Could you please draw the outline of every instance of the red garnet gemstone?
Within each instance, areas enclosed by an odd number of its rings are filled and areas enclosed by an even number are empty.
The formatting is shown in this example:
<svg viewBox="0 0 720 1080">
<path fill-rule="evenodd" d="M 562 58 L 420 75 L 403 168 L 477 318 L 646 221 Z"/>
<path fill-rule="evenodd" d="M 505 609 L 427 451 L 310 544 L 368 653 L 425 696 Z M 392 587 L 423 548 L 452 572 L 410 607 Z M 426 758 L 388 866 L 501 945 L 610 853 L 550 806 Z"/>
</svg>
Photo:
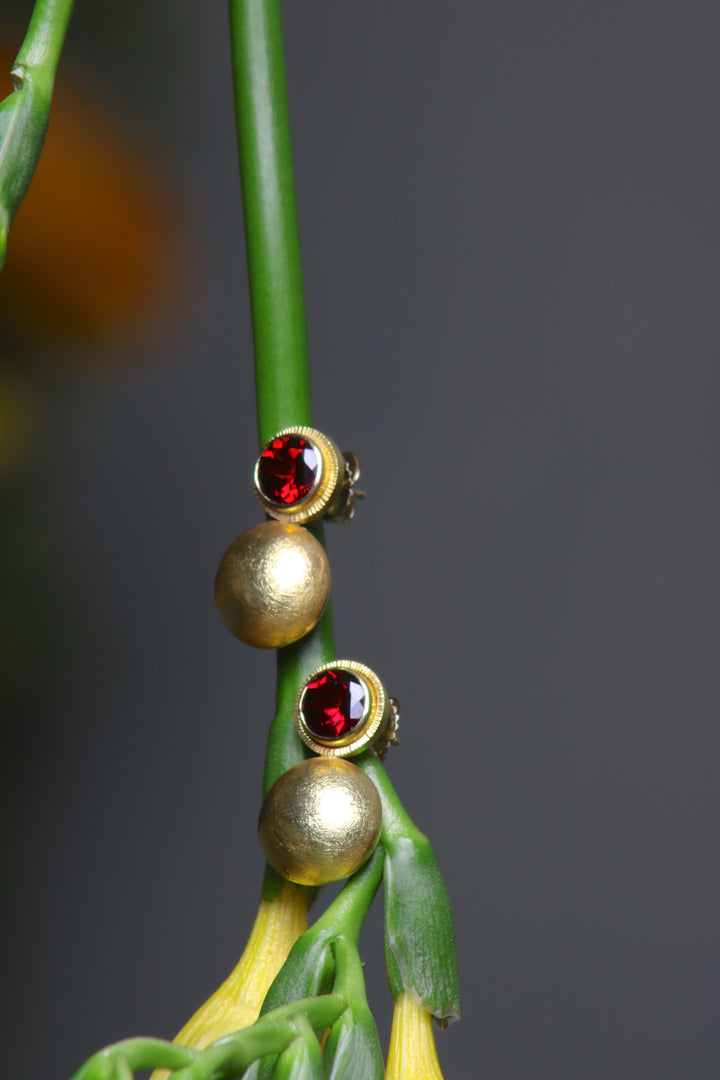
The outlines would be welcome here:
<svg viewBox="0 0 720 1080">
<path fill-rule="evenodd" d="M 283 435 L 275 438 L 269 442 L 260 455 L 257 468 L 257 480 L 261 494 L 271 502 L 290 506 L 305 498 L 312 489 L 318 476 L 319 470 L 318 451 L 308 439 L 298 435 Z"/>
<path fill-rule="evenodd" d="M 325 670 L 307 684 L 301 700 L 300 707 L 305 724 L 310 734 L 322 739 L 340 739 L 350 734 L 362 720 L 366 712 L 367 692 L 362 682 L 349 671 L 343 669 Z"/>
</svg>

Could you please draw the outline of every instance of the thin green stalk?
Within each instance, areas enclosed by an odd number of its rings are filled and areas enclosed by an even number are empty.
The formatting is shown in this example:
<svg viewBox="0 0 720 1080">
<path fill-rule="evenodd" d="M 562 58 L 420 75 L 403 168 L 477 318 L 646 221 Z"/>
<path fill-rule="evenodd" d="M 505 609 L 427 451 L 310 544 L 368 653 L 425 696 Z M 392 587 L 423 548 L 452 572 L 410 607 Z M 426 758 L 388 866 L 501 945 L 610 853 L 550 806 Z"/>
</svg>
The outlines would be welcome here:
<svg viewBox="0 0 720 1080">
<path fill-rule="evenodd" d="M 324 1047 L 325 1072 L 330 1080 L 340 1080 L 344 1077 L 360 1077 L 364 1080 L 383 1080 L 385 1070 L 382 1052 L 374 1019 L 367 1003 L 362 965 L 356 944 L 341 934 L 332 941 L 335 969 L 334 992 L 343 994 L 348 1003 L 348 1008 L 340 1015 L 330 1031 Z"/>
<path fill-rule="evenodd" d="M 334 992 L 342 995 L 352 1007 L 366 1002 L 365 985 L 362 964 L 357 948 L 357 942 L 341 934 L 333 940 L 332 946 L 335 964 Z"/>
<path fill-rule="evenodd" d="M 236 114 L 254 336 L 258 429 L 261 446 L 284 426 L 312 424 L 306 319 L 290 134 L 280 0 L 229 0 L 231 42 Z"/>
<path fill-rule="evenodd" d="M 11 72 L 13 92 L 0 103 L 0 270 L 4 263 L 9 229 L 30 184 L 43 146 L 48 124 L 54 80 L 61 51 L 75 0 L 37 0 L 24 41 Z"/>
<path fill-rule="evenodd" d="M 290 133 L 280 0 L 229 0 L 232 62 L 254 342 L 258 433 L 261 447 L 282 428 L 312 423 L 307 331 Z M 300 687 L 313 669 L 335 657 L 330 603 L 313 632 L 296 644 L 278 651 L 276 715 L 269 736 L 263 787 L 265 794 L 281 775 L 306 756 L 293 725 L 293 705 Z M 277 896 L 281 882 L 268 868 L 262 893 L 267 900 Z M 311 529 L 323 543 L 322 525 Z"/>
<path fill-rule="evenodd" d="M 37 80 L 42 81 L 47 89 L 51 91 L 68 24 L 73 10 L 74 0 L 38 0 L 35 4 L 24 42 L 17 56 L 14 69 L 22 67 L 33 71 Z"/>
<path fill-rule="evenodd" d="M 218 1040 L 202 1051 L 196 1052 L 196 1063 L 188 1069 L 188 1075 L 206 1080 L 221 1074 L 239 1076 L 254 1061 L 276 1055 L 288 1047 L 305 1028 L 304 1019 L 308 1022 L 310 1031 L 321 1030 L 332 1025 L 348 1005 L 342 994 L 333 993 L 309 999 L 295 1001 L 291 1005 L 280 1008 L 250 1026 Z"/>
<path fill-rule="evenodd" d="M 290 138 L 280 2 L 276 0 L 229 0 L 239 153 L 242 181 L 255 350 L 258 426 L 261 446 L 282 428 L 312 423 L 304 300 Z M 314 927 L 299 939 L 266 997 L 264 1008 L 321 990 L 333 961 L 328 946 L 340 927 L 354 941 L 385 866 L 385 920 L 386 960 L 393 997 L 408 990 L 443 1023 L 459 1015 L 455 946 L 449 901 L 431 846 L 406 813 L 374 752 L 357 760 L 377 786 L 383 806 L 382 849 L 344 890 Z M 312 670 L 335 656 L 329 606 L 315 630 L 295 645 L 278 651 L 277 712 L 270 732 L 264 777 L 265 794 L 281 775 L 303 759 L 306 752 L 293 727 L 293 707 L 298 690 Z M 263 887 L 264 899 L 275 899 L 283 885 L 279 876 L 268 866 Z"/>
<path fill-rule="evenodd" d="M 297 999 L 325 992 L 328 988 L 334 972 L 333 940 L 341 934 L 356 947 L 362 924 L 382 877 L 384 854 L 379 847 L 364 866 L 354 874 L 322 916 L 304 933 L 297 939 L 286 961 L 271 986 L 263 1003 L 261 1015 Z"/>
<path fill-rule="evenodd" d="M 432 848 L 426 836 L 416 827 L 403 807 L 382 765 L 374 753 L 366 753 L 357 762 L 373 782 L 380 796 L 383 820 L 381 841 L 386 853 L 384 872 L 384 918 L 386 971 L 394 999 L 408 991 L 443 1026 L 459 1018 L 461 1009 L 454 930 L 450 901 Z"/>
<path fill-rule="evenodd" d="M 348 1007 L 348 1001 L 342 993 L 333 993 L 308 999 L 298 1000 L 267 1015 L 256 1023 L 217 1040 L 205 1049 L 193 1049 L 151 1038 L 127 1039 L 99 1051 L 77 1071 L 71 1080 L 130 1080 L 139 1069 L 170 1068 L 178 1080 L 210 1080 L 217 1076 L 237 1077 L 254 1061 L 282 1053 L 299 1035 L 307 1037 L 315 1030 L 331 1027 Z"/>
<path fill-rule="evenodd" d="M 278 669 L 275 717 L 269 735 L 262 794 L 266 795 L 274 783 L 290 768 L 305 757 L 304 745 L 296 734 L 293 718 L 295 700 L 299 690 L 314 669 L 335 658 L 331 607 L 329 602 L 320 621 L 310 634 L 295 644 L 277 651 Z"/>
<path fill-rule="evenodd" d="M 141 1037 L 124 1040 L 97 1052 L 74 1074 L 71 1080 L 106 1080 L 116 1074 L 123 1061 L 132 1074 L 136 1069 L 153 1068 L 163 1068 L 178 1070 L 192 1063 L 196 1055 L 196 1051 L 157 1039 Z"/>
<path fill-rule="evenodd" d="M 352 876 L 333 902 L 308 931 L 308 935 L 320 936 L 328 930 L 335 935 L 340 932 L 356 945 L 364 919 L 382 878 L 384 861 L 384 852 L 379 846 L 365 865 Z"/>
</svg>

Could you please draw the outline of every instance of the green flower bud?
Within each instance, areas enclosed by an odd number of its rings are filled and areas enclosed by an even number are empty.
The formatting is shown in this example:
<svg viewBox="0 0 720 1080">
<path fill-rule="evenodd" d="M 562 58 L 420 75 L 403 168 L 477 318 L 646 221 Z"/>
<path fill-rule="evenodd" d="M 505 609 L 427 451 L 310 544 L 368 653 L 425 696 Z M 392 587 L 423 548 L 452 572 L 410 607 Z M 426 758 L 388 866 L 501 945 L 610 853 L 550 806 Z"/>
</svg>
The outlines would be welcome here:
<svg viewBox="0 0 720 1080">
<path fill-rule="evenodd" d="M 415 837 L 400 837 L 386 849 L 384 897 L 385 903 L 385 960 L 391 990 L 394 1000 L 406 990 L 444 1026 L 460 1017 L 460 1001 L 454 932 L 449 898 L 435 857 L 427 838 L 418 833 Z"/>
<path fill-rule="evenodd" d="M 326 928 L 320 933 L 316 933 L 314 927 L 300 936 L 291 950 L 285 963 L 271 985 L 262 1006 L 261 1017 L 271 1010 L 302 998 L 313 997 L 327 992 L 331 989 L 334 964 L 331 947 L 332 931 Z"/>
<path fill-rule="evenodd" d="M 332 985 L 335 964 L 332 943 L 335 938 L 345 934 L 357 941 L 363 920 L 379 884 L 385 855 L 381 849 L 377 849 L 363 867 L 350 877 L 342 891 L 313 926 L 299 937 L 291 950 L 285 963 L 271 985 L 261 1009 L 261 1017 L 269 1011 L 298 999 L 328 992 Z"/>
<path fill-rule="evenodd" d="M 300 1035 L 288 1045 L 277 1058 L 277 1062 L 271 1075 L 274 1080 L 325 1080 L 325 1074 L 320 1046 L 314 1033 L 307 1021 L 300 1017 L 295 1023 Z"/>
<path fill-rule="evenodd" d="M 331 1027 L 323 1055 L 328 1080 L 384 1080 L 384 1062 L 375 1023 L 367 1003 L 361 962 L 356 948 L 347 937 L 338 937 L 333 944 L 336 968 L 336 975 L 334 991 L 343 995 L 348 1002 L 348 1007 Z"/>
<path fill-rule="evenodd" d="M 328 928 L 320 932 L 314 927 L 300 936 L 291 950 L 289 956 L 272 984 L 261 1009 L 261 1018 L 271 1010 L 289 1004 L 302 998 L 313 997 L 326 992 L 332 987 L 334 963 L 331 945 L 332 931 Z M 244 1080 L 267 1080 L 275 1075 L 272 1061 L 265 1059 L 252 1065 Z"/>
<path fill-rule="evenodd" d="M 385 849 L 384 893 L 385 960 L 389 984 L 394 1000 L 406 991 L 443 1026 L 459 1018 L 461 1010 L 453 920 L 448 894 L 430 843 L 416 827 L 402 807 L 382 765 L 374 754 L 367 754 L 361 761 L 362 767 L 375 784 L 380 794 L 383 808 L 383 829 L 380 840 Z"/>
<path fill-rule="evenodd" d="M 328 1080 L 384 1080 L 384 1063 L 376 1026 L 369 1007 L 351 1007 L 345 1011 L 332 1027 L 326 1043 L 323 1056 Z"/>
</svg>

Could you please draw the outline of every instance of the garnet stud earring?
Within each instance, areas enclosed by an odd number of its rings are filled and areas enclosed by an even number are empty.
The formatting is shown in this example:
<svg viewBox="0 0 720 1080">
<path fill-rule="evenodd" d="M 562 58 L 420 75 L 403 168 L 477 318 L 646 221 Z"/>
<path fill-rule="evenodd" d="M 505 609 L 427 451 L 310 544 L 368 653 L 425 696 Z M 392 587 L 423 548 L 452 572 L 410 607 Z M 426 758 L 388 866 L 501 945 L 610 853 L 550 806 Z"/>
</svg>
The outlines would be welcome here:
<svg viewBox="0 0 720 1080">
<path fill-rule="evenodd" d="M 254 484 L 256 496 L 269 516 L 290 523 L 305 524 L 325 516 L 336 522 L 347 522 L 354 514 L 354 501 L 356 497 L 364 497 L 364 493 L 354 489 L 361 471 L 357 457 L 351 452 L 341 452 L 333 441 L 322 433 L 310 427 L 299 427 L 280 431 L 266 444 L 257 461 L 254 473 Z"/>
<path fill-rule="evenodd" d="M 328 757 L 352 757 L 374 744 L 380 758 L 384 757 L 390 744 L 396 744 L 399 719 L 398 702 L 387 695 L 384 686 L 375 673 L 364 665 L 354 661 L 337 660 L 316 669 L 303 686 L 296 701 L 294 717 L 296 729 L 301 739 L 317 754 Z"/>
</svg>

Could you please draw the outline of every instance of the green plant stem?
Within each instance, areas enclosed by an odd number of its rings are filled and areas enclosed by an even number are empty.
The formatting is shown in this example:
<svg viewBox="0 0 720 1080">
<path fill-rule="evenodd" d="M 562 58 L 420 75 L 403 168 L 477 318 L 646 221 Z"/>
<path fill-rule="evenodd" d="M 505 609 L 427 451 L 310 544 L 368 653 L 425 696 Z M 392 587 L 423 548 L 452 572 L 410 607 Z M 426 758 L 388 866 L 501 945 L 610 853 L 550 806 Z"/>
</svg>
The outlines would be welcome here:
<svg viewBox="0 0 720 1080">
<path fill-rule="evenodd" d="M 353 941 L 341 934 L 333 940 L 332 946 L 335 964 L 334 992 L 342 994 L 350 1006 L 363 1005 L 366 1001 L 365 986 L 362 965 L 357 948 L 357 940 Z"/>
<path fill-rule="evenodd" d="M 293 722 L 294 706 L 298 691 L 313 670 L 334 658 L 334 645 L 331 609 L 329 603 L 320 621 L 310 634 L 295 644 L 279 650 L 277 654 L 278 669 L 275 718 L 270 729 L 263 784 L 263 792 L 265 796 L 274 783 L 290 768 L 305 757 L 304 745 L 298 737 Z"/>
<path fill-rule="evenodd" d="M 209 1080 L 219 1074 L 238 1076 L 255 1060 L 280 1053 L 300 1035 L 332 1026 L 349 1005 L 343 993 L 333 993 L 308 999 L 299 1000 L 275 1010 L 253 1024 L 218 1040 L 203 1050 L 186 1048 L 157 1039 L 141 1038 L 128 1039 L 104 1048 L 88 1060 L 71 1080 L 107 1080 L 132 1075 L 138 1070 L 149 1068 L 169 1068 L 181 1080 Z"/>
<path fill-rule="evenodd" d="M 348 1007 L 331 1028 L 323 1052 L 327 1076 L 338 1080 L 342 1077 L 360 1077 L 364 1080 L 383 1080 L 385 1070 L 382 1051 L 374 1019 L 367 1003 L 362 965 L 356 944 L 341 934 L 332 940 L 332 949 L 334 960 L 334 992 L 343 994 L 348 1003 Z"/>
<path fill-rule="evenodd" d="M 73 1076 L 70 1080 L 103 1080 L 112 1074 L 112 1067 L 119 1062 L 125 1062 L 131 1073 L 136 1070 L 148 1068 L 164 1068 L 176 1070 L 191 1064 L 196 1055 L 195 1051 L 157 1039 L 140 1037 L 128 1039 L 114 1044 L 94 1054 Z"/>
<path fill-rule="evenodd" d="M 0 270 L 4 262 L 8 231 L 31 182 L 43 146 L 48 124 L 51 100 L 56 71 L 74 0 L 37 0 L 24 41 L 11 72 L 13 92 L 0 103 Z"/>
<path fill-rule="evenodd" d="M 229 0 L 230 24 L 236 114 L 254 336 L 258 430 L 261 446 L 284 426 L 312 424 L 306 319 L 290 134 L 280 0 Z"/>
<path fill-rule="evenodd" d="M 261 446 L 282 428 L 312 423 L 306 323 L 290 138 L 280 0 L 229 0 L 234 85 L 254 338 L 258 427 Z M 357 761 L 376 783 L 383 805 L 383 844 L 392 881 L 386 881 L 386 956 L 393 995 L 410 988 L 440 1020 L 458 1013 L 451 914 L 446 893 L 430 844 L 407 815 L 374 752 Z M 379 850 L 366 868 L 353 879 L 314 927 L 300 938 L 266 998 L 264 1009 L 321 987 L 327 960 L 332 963 L 325 943 L 340 931 L 355 941 L 383 871 L 383 853 Z M 295 645 L 279 650 L 276 713 L 269 735 L 263 785 L 265 795 L 278 778 L 304 758 L 306 751 L 294 729 L 293 706 L 301 685 L 316 667 L 335 658 L 330 605 L 314 631 Z M 262 888 L 265 900 L 276 899 L 282 888 L 282 879 L 268 866 Z M 435 906 L 442 914 L 436 935 L 429 930 Z M 407 892 L 418 901 L 412 911 L 403 899 Z M 437 953 L 439 966 L 426 961 L 427 953 Z"/>
<path fill-rule="evenodd" d="M 68 24 L 73 10 L 74 0 L 36 0 L 24 42 L 17 56 L 13 70 L 19 67 L 33 70 L 37 80 L 42 81 L 47 89 L 51 91 Z"/>
<path fill-rule="evenodd" d="M 229 0 L 233 76 L 254 342 L 258 433 L 261 447 L 282 428 L 312 424 L 306 319 L 289 122 L 280 0 Z M 269 736 L 264 778 L 264 795 L 281 775 L 304 758 L 305 752 L 293 726 L 293 709 L 297 691 L 314 668 L 334 658 L 334 646 L 330 603 L 313 632 L 298 643 L 278 651 L 276 715 Z M 265 900 L 277 897 L 282 882 L 268 868 L 263 888 Z M 323 543 L 322 525 L 311 529 Z"/>
<path fill-rule="evenodd" d="M 295 1040 L 298 1034 L 298 1020 L 303 1018 L 308 1021 L 311 1030 L 321 1030 L 332 1025 L 348 1004 L 341 994 L 334 993 L 297 1001 L 273 1011 L 250 1026 L 218 1040 L 203 1051 L 196 1052 L 196 1063 L 187 1070 L 189 1075 L 210 1079 L 217 1074 L 228 1072 L 233 1075 L 241 1074 L 253 1061 L 280 1053 Z"/>
<path fill-rule="evenodd" d="M 383 872 L 384 852 L 379 846 L 365 865 L 352 876 L 333 902 L 307 933 L 321 937 L 326 931 L 336 935 L 340 933 L 357 945 L 363 922 L 381 880 Z"/>
<path fill-rule="evenodd" d="M 382 807 L 382 824 L 381 843 L 387 848 L 392 850 L 400 838 L 410 838 L 414 841 L 425 839 L 406 811 L 391 782 L 383 765 L 374 751 L 369 751 L 355 760 L 373 782 L 380 796 Z"/>
<path fill-rule="evenodd" d="M 338 896 L 319 919 L 295 942 L 286 961 L 270 987 L 262 1006 L 261 1015 L 295 1000 L 321 993 L 329 987 L 334 969 L 333 940 L 342 935 L 356 947 L 362 924 L 382 877 L 384 853 L 379 847 L 365 865 L 350 878 Z"/>
</svg>

